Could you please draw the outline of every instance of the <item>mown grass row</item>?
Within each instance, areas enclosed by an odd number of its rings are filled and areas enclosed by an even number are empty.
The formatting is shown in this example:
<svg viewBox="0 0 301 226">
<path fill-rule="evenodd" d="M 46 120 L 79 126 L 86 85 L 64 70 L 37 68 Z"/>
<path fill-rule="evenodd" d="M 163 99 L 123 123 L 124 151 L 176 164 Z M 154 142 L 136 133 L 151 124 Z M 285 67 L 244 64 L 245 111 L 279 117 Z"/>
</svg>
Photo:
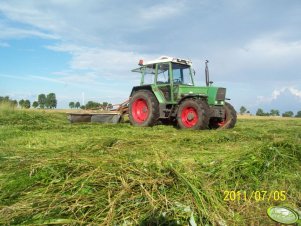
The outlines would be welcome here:
<svg viewBox="0 0 301 226">
<path fill-rule="evenodd" d="M 44 224 L 93 225 L 187 225 L 195 222 L 199 225 L 267 225 L 272 224 L 266 215 L 266 209 L 272 205 L 288 205 L 295 208 L 301 205 L 301 120 L 269 120 L 240 119 L 235 129 L 222 131 L 185 131 L 162 125 L 151 128 L 140 128 L 132 127 L 128 123 L 115 125 L 101 124 L 68 124 L 65 114 L 4 109 L 0 111 L 0 224 L 15 225 L 23 224 L 40 225 Z M 273 191 L 287 191 L 286 201 L 265 200 L 257 202 L 241 200 L 224 201 L 224 192 L 230 190 L 251 192 L 260 190 Z"/>
</svg>

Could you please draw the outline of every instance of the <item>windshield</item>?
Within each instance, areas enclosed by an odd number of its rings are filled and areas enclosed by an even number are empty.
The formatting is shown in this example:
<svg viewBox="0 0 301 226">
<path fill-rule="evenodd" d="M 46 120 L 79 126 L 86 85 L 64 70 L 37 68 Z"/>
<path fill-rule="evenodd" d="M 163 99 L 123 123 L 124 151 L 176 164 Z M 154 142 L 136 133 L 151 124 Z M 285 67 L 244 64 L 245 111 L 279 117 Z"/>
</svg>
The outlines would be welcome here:
<svg viewBox="0 0 301 226">
<path fill-rule="evenodd" d="M 191 74 L 190 66 L 188 65 L 179 64 L 173 63 L 172 66 L 173 76 L 173 80 L 174 84 L 178 84 L 193 85 L 193 82 Z"/>
</svg>

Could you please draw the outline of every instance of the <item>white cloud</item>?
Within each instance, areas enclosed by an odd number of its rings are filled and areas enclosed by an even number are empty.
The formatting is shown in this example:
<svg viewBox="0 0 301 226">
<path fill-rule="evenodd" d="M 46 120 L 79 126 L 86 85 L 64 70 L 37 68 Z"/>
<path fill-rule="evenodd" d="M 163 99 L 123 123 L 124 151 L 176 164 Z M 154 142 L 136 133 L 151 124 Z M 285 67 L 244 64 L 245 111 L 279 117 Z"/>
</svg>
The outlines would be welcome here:
<svg viewBox="0 0 301 226">
<path fill-rule="evenodd" d="M 287 63 L 292 60 L 296 60 L 301 57 L 301 40 L 291 41 L 287 41 L 275 39 L 268 36 L 262 38 L 258 38 L 247 43 L 244 47 L 237 50 L 237 54 L 242 58 L 247 61 L 249 61 L 249 64 L 252 65 L 252 62 L 260 63 L 263 65 L 276 62 L 281 64 L 281 62 Z"/>
<path fill-rule="evenodd" d="M 286 92 L 288 92 L 292 95 L 296 97 L 300 102 L 301 100 L 301 91 L 294 87 L 283 87 L 279 89 L 274 89 L 270 96 L 257 96 L 257 104 L 265 103 L 269 103 L 276 100 L 283 94 Z"/>
<path fill-rule="evenodd" d="M 138 53 L 111 49 L 93 48 L 85 47 L 76 45 L 62 44 L 61 45 L 51 46 L 46 47 L 54 51 L 64 52 L 68 52 L 72 57 L 70 64 L 70 69 L 74 71 L 81 70 L 90 70 L 90 73 L 86 74 L 92 79 L 99 77 L 102 77 L 108 79 L 117 77 L 123 80 L 127 80 L 131 69 L 137 67 L 138 61 L 142 58 L 147 59 L 151 59 L 155 57 L 151 55 L 145 55 Z"/>
<path fill-rule="evenodd" d="M 298 97 L 299 100 L 301 100 L 301 90 L 295 89 L 297 88 L 290 87 L 289 90 L 291 94 L 297 97 Z"/>
<path fill-rule="evenodd" d="M 148 21 L 157 20 L 163 20 L 163 19 L 171 17 L 184 12 L 185 6 L 184 1 L 173 1 L 171 2 L 163 3 L 151 6 L 151 7 L 143 9 L 141 9 L 140 13 L 140 17 Z"/>
<path fill-rule="evenodd" d="M 0 28 L 1 32 L 0 35 L 0 39 L 16 39 L 30 37 L 37 37 L 45 39 L 57 39 L 60 38 L 56 35 L 51 34 L 44 32 L 39 31 L 34 29 L 30 29 L 14 28 L 8 27 L 8 25 L 0 24 Z"/>
<path fill-rule="evenodd" d="M 301 54 L 301 39 L 293 40 L 289 40 L 273 34 L 267 34 L 260 37 L 254 38 L 243 45 L 239 47 L 239 46 L 224 48 L 213 49 L 210 54 L 213 64 L 212 66 L 214 70 L 213 74 L 219 76 L 219 79 L 226 79 L 229 81 L 249 82 L 257 84 L 264 82 L 275 85 L 275 82 L 282 82 L 287 86 L 292 85 L 298 81 L 300 81 L 300 74 L 298 70 L 294 70 L 293 68 L 300 64 Z"/>
</svg>

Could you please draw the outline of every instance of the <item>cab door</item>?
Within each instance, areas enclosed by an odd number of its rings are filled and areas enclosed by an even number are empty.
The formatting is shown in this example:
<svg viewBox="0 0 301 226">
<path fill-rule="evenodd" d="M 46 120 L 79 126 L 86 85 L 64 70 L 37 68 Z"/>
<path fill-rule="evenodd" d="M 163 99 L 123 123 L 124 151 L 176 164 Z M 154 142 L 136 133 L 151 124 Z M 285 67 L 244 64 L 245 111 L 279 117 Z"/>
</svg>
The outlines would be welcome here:
<svg viewBox="0 0 301 226">
<path fill-rule="evenodd" d="M 172 93 L 171 92 L 171 82 L 170 75 L 171 77 L 170 68 L 170 63 L 166 62 L 168 63 L 161 63 L 157 64 L 156 77 L 156 85 L 163 95 L 166 101 L 166 102 L 170 102 Z"/>
</svg>

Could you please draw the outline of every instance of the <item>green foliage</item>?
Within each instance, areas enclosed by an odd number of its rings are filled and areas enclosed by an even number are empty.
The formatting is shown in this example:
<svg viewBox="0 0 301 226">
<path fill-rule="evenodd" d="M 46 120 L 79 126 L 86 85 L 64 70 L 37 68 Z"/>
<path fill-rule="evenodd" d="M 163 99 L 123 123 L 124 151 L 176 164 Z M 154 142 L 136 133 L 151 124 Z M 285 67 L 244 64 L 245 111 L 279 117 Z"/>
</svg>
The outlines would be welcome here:
<svg viewBox="0 0 301 226">
<path fill-rule="evenodd" d="M 0 102 L 9 102 L 10 99 L 9 96 L 3 96 L 5 97 L 1 96 L 0 97 Z"/>
<path fill-rule="evenodd" d="M 30 101 L 29 100 L 25 100 L 24 103 L 24 108 L 29 109 L 31 105 Z"/>
<path fill-rule="evenodd" d="M 110 103 L 106 102 L 103 102 L 102 105 L 103 109 L 106 110 L 107 110 L 108 104 Z"/>
<path fill-rule="evenodd" d="M 271 109 L 270 114 L 272 116 L 280 116 L 280 114 L 279 110 L 275 109 Z"/>
<path fill-rule="evenodd" d="M 44 94 L 39 94 L 38 98 L 38 102 L 41 109 L 44 109 L 46 104 L 46 95 Z"/>
<path fill-rule="evenodd" d="M 57 107 L 57 102 L 55 93 L 49 93 L 46 97 L 46 102 L 45 106 L 48 108 L 52 109 Z"/>
<path fill-rule="evenodd" d="M 35 100 L 32 104 L 33 109 L 34 108 L 37 108 L 39 105 L 40 104 L 36 101 Z"/>
<path fill-rule="evenodd" d="M 287 111 L 283 113 L 282 116 L 283 117 L 293 117 L 294 115 L 295 114 L 291 111 Z"/>
<path fill-rule="evenodd" d="M 265 114 L 263 110 L 264 109 L 259 108 L 256 113 L 257 116 L 265 116 Z"/>
<path fill-rule="evenodd" d="M 92 101 L 88 101 L 85 106 L 82 106 L 81 109 L 101 109 L 106 110 L 114 108 L 112 107 L 114 106 L 110 103 L 106 102 L 101 103 Z M 80 105 L 78 101 L 77 104 L 78 102 L 77 106 L 79 106 Z"/>
<path fill-rule="evenodd" d="M 28 100 L 21 99 L 19 102 L 19 106 L 22 108 L 24 108 L 29 109 L 30 107 L 30 101 Z"/>
<path fill-rule="evenodd" d="M 70 102 L 69 105 L 69 106 L 71 109 L 75 108 L 75 103 L 74 102 Z"/>
<path fill-rule="evenodd" d="M 113 105 L 110 103 L 108 103 L 107 109 L 109 110 L 113 108 Z"/>
<path fill-rule="evenodd" d="M 294 116 L 300 118 L 301 118 L 301 111 L 298 111 L 296 115 Z"/>
<path fill-rule="evenodd" d="M 148 128 L 133 127 L 127 123 L 114 125 L 108 124 L 68 124 L 65 114 L 48 112 L 12 110 L 8 113 L 0 108 L 0 225 L 7 225 L 119 225 L 188 225 L 188 221 L 193 220 L 199 225 L 268 225 L 272 222 L 263 214 L 269 206 L 287 204 L 295 207 L 299 205 L 301 185 L 301 134 L 295 132 L 300 130 L 301 122 L 298 118 L 260 119 L 239 119 L 236 127 L 231 130 L 186 131 L 177 129 L 172 126 L 161 125 Z M 250 193 L 257 190 L 278 191 L 284 190 L 288 193 L 286 202 L 274 201 L 224 201 L 225 190 L 244 190 Z"/>
<path fill-rule="evenodd" d="M 76 109 L 80 108 L 80 102 L 77 101 L 75 104 L 75 108 L 78 108 Z"/>
<path fill-rule="evenodd" d="M 24 106 L 25 100 L 23 99 L 22 98 L 19 102 L 19 106 L 22 108 L 24 108 Z"/>
<path fill-rule="evenodd" d="M 100 107 L 100 103 L 92 101 L 88 101 L 85 106 L 86 109 L 94 109 Z"/>
<path fill-rule="evenodd" d="M 76 108 L 77 109 L 81 107 L 80 102 L 76 101 L 78 102 L 72 102 L 74 101 L 70 102 L 69 101 L 69 106 L 71 109 Z M 86 107 L 84 106 L 82 109 L 83 109 Z M 96 104 L 91 104 L 93 105 L 94 105 Z M 97 102 L 92 102 L 95 103 Z M 90 104 L 92 103 L 88 103 Z"/>
<path fill-rule="evenodd" d="M 243 106 L 241 106 L 240 110 L 240 114 L 242 114 L 246 113 L 247 109 Z"/>
<path fill-rule="evenodd" d="M 13 100 L 8 97 L 10 96 L 4 96 L 6 97 L 0 96 L 0 105 L 4 105 L 9 107 L 14 108 L 18 106 L 18 102 L 17 100 Z"/>
<path fill-rule="evenodd" d="M 271 109 L 269 114 L 269 112 L 264 112 L 263 109 L 259 108 L 256 113 L 257 116 L 280 116 L 280 114 L 279 110 L 275 109 Z"/>
<path fill-rule="evenodd" d="M 48 95 L 47 93 L 47 97 L 45 94 L 39 94 L 38 99 L 38 105 L 39 105 L 41 109 L 48 108 L 52 109 L 57 107 L 57 101 L 55 93 L 49 93 Z"/>
</svg>

